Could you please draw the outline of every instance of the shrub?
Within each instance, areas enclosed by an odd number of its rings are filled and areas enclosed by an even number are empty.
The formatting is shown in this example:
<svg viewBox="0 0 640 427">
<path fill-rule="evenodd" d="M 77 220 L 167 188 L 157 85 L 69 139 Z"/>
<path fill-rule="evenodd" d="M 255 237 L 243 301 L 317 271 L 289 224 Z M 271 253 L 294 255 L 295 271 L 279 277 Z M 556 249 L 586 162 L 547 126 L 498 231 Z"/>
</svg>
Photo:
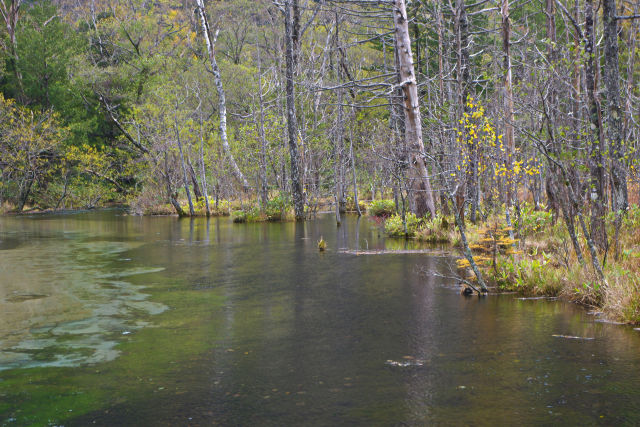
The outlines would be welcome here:
<svg viewBox="0 0 640 427">
<path fill-rule="evenodd" d="M 544 210 L 535 210 L 533 205 L 526 203 L 521 207 L 521 212 L 520 217 L 515 220 L 514 224 L 521 234 L 523 236 L 530 236 L 544 231 L 552 224 L 552 213 Z"/>
<path fill-rule="evenodd" d="M 238 210 L 239 211 L 234 211 L 232 214 L 232 219 L 234 223 L 243 223 L 247 222 L 247 216 L 248 216 L 246 211 Z"/>
<path fill-rule="evenodd" d="M 292 209 L 292 204 L 288 196 L 284 193 L 280 193 L 275 197 L 268 201 L 265 207 L 264 212 L 268 220 L 273 221 L 281 221 L 287 219 Z"/>
<path fill-rule="evenodd" d="M 385 222 L 385 231 L 389 236 L 396 237 L 400 237 L 404 236 L 409 237 L 413 237 L 416 233 L 422 223 L 422 219 L 418 218 L 414 213 L 407 213 L 405 217 L 406 219 L 406 234 L 401 214 L 397 214 L 390 216 Z"/>
<path fill-rule="evenodd" d="M 450 220 L 443 216 L 438 215 L 434 218 L 424 222 L 424 224 L 416 233 L 416 238 L 421 241 L 432 243 L 449 243 L 453 240 L 450 234 L 451 224 Z"/>
<path fill-rule="evenodd" d="M 516 290 L 523 293 L 530 294 L 541 294 L 545 295 L 556 296 L 560 294 L 565 286 L 566 275 L 559 270 L 549 267 L 550 255 L 543 254 L 541 259 L 534 259 L 526 257 L 518 259 L 508 255 L 498 257 L 493 276 L 498 286 L 505 290 Z"/>
<path fill-rule="evenodd" d="M 388 217 L 393 216 L 396 210 L 395 207 L 395 201 L 388 199 L 381 200 L 375 200 L 371 201 L 367 208 L 368 214 L 372 216 Z"/>
<path fill-rule="evenodd" d="M 232 212 L 232 218 L 234 223 L 238 223 L 257 222 L 264 221 L 267 219 L 265 215 L 261 214 L 260 210 L 256 207 L 252 207 L 244 210 L 237 210 Z"/>
<path fill-rule="evenodd" d="M 348 196 L 346 200 L 346 203 L 345 208 L 347 212 L 355 212 L 357 211 L 355 203 L 354 197 L 350 196 Z M 360 212 L 364 212 L 363 213 L 367 211 L 367 207 L 366 203 L 359 199 L 358 203 L 360 210 Z M 394 208 L 395 210 L 395 206 L 394 204 Z"/>
</svg>

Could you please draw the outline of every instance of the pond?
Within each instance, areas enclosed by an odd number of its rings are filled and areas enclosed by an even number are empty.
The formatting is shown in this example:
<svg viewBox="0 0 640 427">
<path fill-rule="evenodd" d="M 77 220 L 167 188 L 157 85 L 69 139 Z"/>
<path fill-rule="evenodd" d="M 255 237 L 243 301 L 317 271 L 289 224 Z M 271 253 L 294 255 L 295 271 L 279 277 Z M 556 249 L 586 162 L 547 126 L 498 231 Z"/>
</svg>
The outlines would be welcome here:
<svg viewBox="0 0 640 427">
<path fill-rule="evenodd" d="M 516 295 L 463 298 L 450 278 L 454 260 L 441 250 L 426 250 L 408 242 L 386 239 L 371 220 L 349 217 L 337 229 L 330 214 L 305 223 L 234 224 L 227 218 L 181 220 L 171 217 L 134 217 L 117 210 L 107 211 L 0 218 L 0 425 L 295 425 L 556 424 L 640 424 L 640 334 L 631 327 L 601 323 L 582 308 L 559 301 L 519 299 Z M 316 245 L 321 236 L 328 242 L 328 252 L 319 253 Z M 381 249 L 410 249 L 398 254 L 379 253 Z"/>
</svg>

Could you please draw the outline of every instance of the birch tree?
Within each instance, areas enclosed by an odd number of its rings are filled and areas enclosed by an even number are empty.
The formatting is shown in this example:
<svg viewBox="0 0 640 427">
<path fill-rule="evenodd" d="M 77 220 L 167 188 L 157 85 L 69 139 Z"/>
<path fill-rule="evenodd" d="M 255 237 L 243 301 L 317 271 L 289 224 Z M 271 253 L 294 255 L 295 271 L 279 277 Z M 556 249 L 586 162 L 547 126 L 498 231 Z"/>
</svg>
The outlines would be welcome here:
<svg viewBox="0 0 640 427">
<path fill-rule="evenodd" d="M 238 166 L 232 153 L 229 145 L 227 131 L 227 119 L 226 96 L 223 85 L 220 70 L 217 63 L 215 55 L 215 47 L 219 29 L 212 33 L 205 8 L 204 4 L 204 0 L 196 0 L 197 10 L 200 18 L 202 34 L 205 40 L 211 68 L 210 72 L 212 73 L 218 96 L 218 100 L 219 118 L 220 122 L 219 127 L 223 150 L 228 160 L 233 173 L 242 186 L 245 191 L 249 190 L 249 185 L 244 175 Z"/>
<path fill-rule="evenodd" d="M 393 0 L 393 12 L 395 32 L 395 38 L 399 75 L 400 79 L 399 84 L 402 88 L 404 99 L 405 139 L 409 152 L 411 191 L 416 215 L 423 216 L 428 212 L 435 218 L 435 208 L 429 174 L 425 159 L 425 152 L 422 133 L 422 124 L 417 85 L 415 74 L 405 1 L 401 0 Z"/>
</svg>

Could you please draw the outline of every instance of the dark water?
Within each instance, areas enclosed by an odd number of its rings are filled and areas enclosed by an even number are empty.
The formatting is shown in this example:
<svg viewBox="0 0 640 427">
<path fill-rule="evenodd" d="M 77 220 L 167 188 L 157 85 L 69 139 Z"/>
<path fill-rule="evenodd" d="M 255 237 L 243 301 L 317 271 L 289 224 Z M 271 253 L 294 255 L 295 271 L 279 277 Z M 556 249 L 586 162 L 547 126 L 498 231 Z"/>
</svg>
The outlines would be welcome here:
<svg viewBox="0 0 640 427">
<path fill-rule="evenodd" d="M 629 327 L 598 323 L 581 308 L 555 301 L 517 299 L 514 295 L 462 298 L 449 280 L 418 274 L 419 269 L 448 274 L 452 259 L 424 254 L 357 255 L 338 253 L 337 248 L 406 249 L 405 242 L 383 239 L 370 221 L 351 218 L 337 231 L 330 216 L 303 224 L 233 224 L 227 219 L 130 218 L 113 211 L 51 216 L 0 218 L 0 425 L 338 425 L 510 425 L 514 424 L 629 425 L 640 424 L 640 334 Z M 330 250 L 319 254 L 315 245 L 322 235 Z M 568 339 L 556 334 L 590 339 Z"/>
</svg>

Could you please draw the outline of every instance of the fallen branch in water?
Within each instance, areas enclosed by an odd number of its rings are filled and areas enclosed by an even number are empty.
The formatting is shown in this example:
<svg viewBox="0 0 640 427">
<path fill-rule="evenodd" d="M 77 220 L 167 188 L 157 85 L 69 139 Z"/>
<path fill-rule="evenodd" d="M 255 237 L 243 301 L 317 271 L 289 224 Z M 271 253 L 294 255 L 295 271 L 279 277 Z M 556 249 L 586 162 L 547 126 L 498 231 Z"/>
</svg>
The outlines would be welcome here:
<svg viewBox="0 0 640 427">
<path fill-rule="evenodd" d="M 433 256 L 438 256 L 442 257 L 446 256 L 450 256 L 450 252 L 438 250 L 430 249 L 401 250 L 361 250 L 341 249 L 337 251 L 340 253 L 354 255 L 376 255 L 399 254 L 427 254 Z"/>
<path fill-rule="evenodd" d="M 431 275 L 435 277 L 443 278 L 449 280 L 454 280 L 458 282 L 466 285 L 474 291 L 480 296 L 486 296 L 487 292 L 477 288 L 473 283 L 466 279 L 457 275 L 450 276 L 442 274 L 436 271 L 431 270 L 427 270 L 421 269 L 419 273 L 426 275 Z"/>
<path fill-rule="evenodd" d="M 596 338 L 590 337 L 583 337 L 575 336 L 563 335 L 553 334 L 552 337 L 569 339 L 584 340 L 593 340 Z"/>
</svg>

